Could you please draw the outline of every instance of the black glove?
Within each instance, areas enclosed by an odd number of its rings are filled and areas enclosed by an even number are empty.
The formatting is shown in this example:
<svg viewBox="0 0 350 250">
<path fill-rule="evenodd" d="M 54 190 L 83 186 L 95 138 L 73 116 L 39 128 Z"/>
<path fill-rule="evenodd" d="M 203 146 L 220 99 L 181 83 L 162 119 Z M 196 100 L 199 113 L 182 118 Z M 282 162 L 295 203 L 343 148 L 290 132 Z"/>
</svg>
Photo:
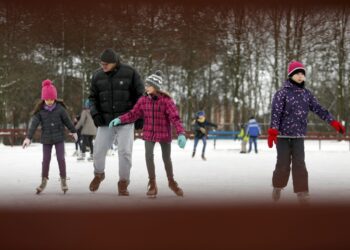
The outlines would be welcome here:
<svg viewBox="0 0 350 250">
<path fill-rule="evenodd" d="M 137 120 L 136 120 L 134 124 L 134 128 L 135 130 L 139 130 L 143 129 L 144 120 L 143 119 L 139 119 Z"/>
<path fill-rule="evenodd" d="M 93 116 L 93 120 L 96 127 L 102 126 L 106 125 L 105 124 L 104 120 L 101 114 L 97 114 Z"/>
</svg>

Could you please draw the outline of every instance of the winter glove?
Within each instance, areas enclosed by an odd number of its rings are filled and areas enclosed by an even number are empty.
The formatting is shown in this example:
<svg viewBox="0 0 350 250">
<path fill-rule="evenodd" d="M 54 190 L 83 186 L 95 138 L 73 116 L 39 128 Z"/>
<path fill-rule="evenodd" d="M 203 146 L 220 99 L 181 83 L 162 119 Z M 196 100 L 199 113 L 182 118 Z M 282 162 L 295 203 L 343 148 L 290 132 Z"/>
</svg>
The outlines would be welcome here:
<svg viewBox="0 0 350 250">
<path fill-rule="evenodd" d="M 31 141 L 29 138 L 25 138 L 23 142 L 22 147 L 24 148 L 30 145 Z"/>
<path fill-rule="evenodd" d="M 178 144 L 180 148 L 184 148 L 186 143 L 186 139 L 185 135 L 181 134 L 178 136 Z"/>
<path fill-rule="evenodd" d="M 121 120 L 118 118 L 116 118 L 112 120 L 109 124 L 109 128 L 111 128 L 115 126 L 117 126 L 121 124 Z"/>
<path fill-rule="evenodd" d="M 97 114 L 93 116 L 93 120 L 96 127 L 99 127 L 104 125 L 104 120 L 102 116 L 103 115 Z"/>
<path fill-rule="evenodd" d="M 277 144 L 277 140 L 278 130 L 271 128 L 269 128 L 268 131 L 268 147 L 271 148 L 273 147 L 273 143 Z"/>
<path fill-rule="evenodd" d="M 78 141 L 78 137 L 77 133 L 69 133 L 69 135 L 71 135 L 74 139 L 75 143 L 76 142 Z"/>
<path fill-rule="evenodd" d="M 206 134 L 206 129 L 202 127 L 201 127 L 198 129 L 202 132 L 200 133 Z"/>
<path fill-rule="evenodd" d="M 330 122 L 330 125 L 336 130 L 340 133 L 343 134 L 345 134 L 345 128 L 339 121 L 335 120 L 334 120 Z"/>
</svg>

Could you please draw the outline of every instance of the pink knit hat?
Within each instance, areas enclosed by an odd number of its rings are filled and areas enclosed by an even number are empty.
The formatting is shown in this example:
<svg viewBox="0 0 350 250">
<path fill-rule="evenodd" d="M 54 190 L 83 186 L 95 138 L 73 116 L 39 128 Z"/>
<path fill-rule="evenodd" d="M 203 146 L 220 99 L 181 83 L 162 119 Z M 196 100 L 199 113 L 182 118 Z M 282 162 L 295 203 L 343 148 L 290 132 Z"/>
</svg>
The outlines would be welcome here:
<svg viewBox="0 0 350 250">
<path fill-rule="evenodd" d="M 42 87 L 41 98 L 42 100 L 46 100 L 50 99 L 55 100 L 57 99 L 57 91 L 54 85 L 53 85 L 51 80 L 47 79 L 42 82 Z"/>
<path fill-rule="evenodd" d="M 288 76 L 290 77 L 296 73 L 300 72 L 304 73 L 305 76 L 305 69 L 304 65 L 300 62 L 296 61 L 293 61 L 289 64 L 288 69 Z"/>
</svg>

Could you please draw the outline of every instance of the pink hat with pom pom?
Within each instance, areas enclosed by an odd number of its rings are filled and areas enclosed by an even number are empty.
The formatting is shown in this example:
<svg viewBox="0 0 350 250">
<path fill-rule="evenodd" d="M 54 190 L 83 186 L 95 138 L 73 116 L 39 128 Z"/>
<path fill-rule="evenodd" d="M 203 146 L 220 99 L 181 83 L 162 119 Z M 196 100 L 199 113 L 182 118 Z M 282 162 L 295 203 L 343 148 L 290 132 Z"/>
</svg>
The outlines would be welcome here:
<svg viewBox="0 0 350 250">
<path fill-rule="evenodd" d="M 42 82 L 42 87 L 41 98 L 42 100 L 46 100 L 50 99 L 55 100 L 57 99 L 57 91 L 51 80 L 47 79 Z"/>
</svg>

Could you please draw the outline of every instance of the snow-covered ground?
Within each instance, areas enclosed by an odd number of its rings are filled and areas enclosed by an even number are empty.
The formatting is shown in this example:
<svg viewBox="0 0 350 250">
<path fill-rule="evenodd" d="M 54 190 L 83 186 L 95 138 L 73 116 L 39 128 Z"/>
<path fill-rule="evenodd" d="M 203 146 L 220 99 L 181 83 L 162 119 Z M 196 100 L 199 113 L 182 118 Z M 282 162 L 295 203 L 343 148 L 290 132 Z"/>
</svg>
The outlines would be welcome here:
<svg viewBox="0 0 350 250">
<path fill-rule="evenodd" d="M 156 170 L 158 187 L 158 195 L 155 200 L 145 196 L 148 178 L 144 157 L 144 145 L 142 140 L 136 140 L 134 144 L 133 163 L 129 188 L 130 197 L 121 197 L 117 195 L 118 168 L 118 155 L 107 156 L 106 167 L 106 178 L 96 193 L 91 193 L 88 188 L 90 182 L 93 177 L 93 167 L 91 162 L 77 162 L 76 158 L 72 156 L 74 149 L 74 143 L 66 143 L 66 159 L 69 191 L 64 196 L 60 189 L 57 160 L 53 154 L 50 169 L 50 179 L 47 187 L 43 194 L 35 195 L 35 188 L 39 185 L 40 181 L 42 154 L 42 145 L 36 143 L 24 150 L 19 146 L 12 147 L 0 145 L 1 172 L 0 191 L 0 208 L 58 208 L 83 209 L 107 207 L 131 208 L 161 206 L 183 206 L 203 204 L 215 205 L 236 204 L 273 204 L 271 197 L 271 180 L 276 158 L 275 148 L 269 149 L 266 144 L 266 140 L 260 140 L 258 144 L 259 153 L 240 154 L 240 141 L 234 141 L 222 140 L 217 142 L 217 149 L 213 148 L 213 141 L 208 141 L 206 156 L 208 160 L 204 161 L 200 158 L 201 142 L 197 149 L 197 154 L 195 158 L 191 157 L 193 141 L 189 140 L 184 150 L 180 149 L 174 140 L 172 146 L 172 158 L 174 169 L 175 179 L 183 189 L 185 194 L 183 198 L 175 196 L 168 188 L 165 172 L 161 157 L 160 145 L 156 144 L 155 153 Z M 309 184 L 312 203 L 341 203 L 350 204 L 350 159 L 349 142 L 340 141 L 323 141 L 321 151 L 318 141 L 305 141 L 306 163 L 309 174 Z M 292 190 L 292 179 L 283 191 L 279 204 L 296 203 L 296 197 Z"/>
</svg>

